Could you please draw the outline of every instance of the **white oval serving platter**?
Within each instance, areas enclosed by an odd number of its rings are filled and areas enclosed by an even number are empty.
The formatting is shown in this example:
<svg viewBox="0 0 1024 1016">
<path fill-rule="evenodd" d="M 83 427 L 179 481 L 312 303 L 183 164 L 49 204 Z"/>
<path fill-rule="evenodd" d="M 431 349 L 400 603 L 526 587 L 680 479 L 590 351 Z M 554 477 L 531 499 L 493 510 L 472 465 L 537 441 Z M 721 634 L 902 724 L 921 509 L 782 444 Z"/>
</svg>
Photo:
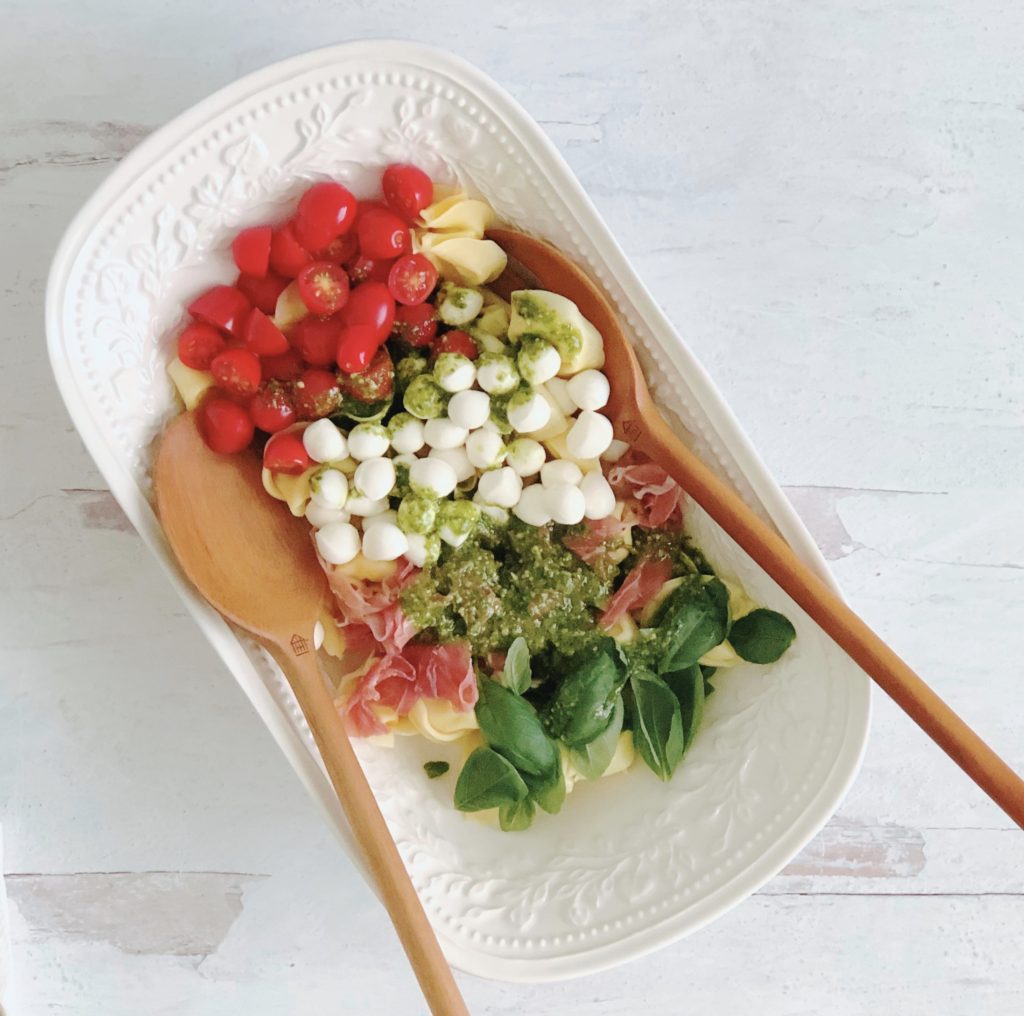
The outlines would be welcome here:
<svg viewBox="0 0 1024 1016">
<path fill-rule="evenodd" d="M 183 307 L 197 290 L 233 278 L 228 242 L 239 226 L 280 218 L 310 178 L 339 177 L 361 196 L 372 193 L 384 163 L 413 161 L 441 180 L 458 181 L 488 200 L 506 222 L 556 243 L 604 286 L 634 337 L 657 400 L 703 455 L 830 582 L 825 562 L 706 374 L 647 292 L 562 158 L 532 119 L 495 82 L 450 54 L 408 43 L 375 41 L 346 44 L 305 54 L 259 71 L 221 90 L 152 135 L 116 168 L 70 225 L 54 259 L 47 292 L 46 325 L 52 366 L 71 418 L 118 500 L 352 855 L 360 864 L 309 735 L 281 676 L 260 650 L 224 623 L 189 587 L 173 562 L 149 501 L 151 444 L 178 406 L 165 372 Z M 856 774 L 866 741 L 871 703 L 867 678 L 708 519 L 691 507 L 689 524 L 718 570 L 741 581 L 755 598 L 790 615 L 799 639 L 778 665 L 723 673 L 698 740 L 673 780 L 663 785 L 645 768 L 576 788 L 558 817 L 541 816 L 529 832 L 508 835 L 469 820 L 451 808 L 451 778 L 426 782 L 419 767 L 440 750 L 420 739 L 400 738 L 394 750 L 360 744 L 360 756 L 448 959 L 462 970 L 493 978 L 536 982 L 606 969 L 692 932 L 748 896 L 775 874 L 827 822 Z"/>
</svg>

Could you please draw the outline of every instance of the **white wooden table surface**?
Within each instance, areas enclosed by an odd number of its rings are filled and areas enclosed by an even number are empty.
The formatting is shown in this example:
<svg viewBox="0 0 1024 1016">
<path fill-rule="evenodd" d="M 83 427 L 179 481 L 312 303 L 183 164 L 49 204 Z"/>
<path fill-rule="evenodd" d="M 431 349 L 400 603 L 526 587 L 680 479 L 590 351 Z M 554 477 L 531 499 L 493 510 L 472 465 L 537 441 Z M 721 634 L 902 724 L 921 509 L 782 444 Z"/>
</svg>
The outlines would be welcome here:
<svg viewBox="0 0 1024 1016">
<path fill-rule="evenodd" d="M 18 993 L 12 1016 L 416 1014 L 424 1010 L 384 913 L 349 866 L 277 750 L 114 505 L 61 408 L 45 358 L 41 308 L 49 257 L 68 219 L 117 160 L 163 121 L 233 78 L 275 59 L 346 37 L 406 35 L 454 48 L 500 79 L 534 114 L 567 157 L 651 288 L 707 365 L 819 541 L 852 602 L 1017 768 L 1024 768 L 1024 7 L 1009 0 L 768 2 L 623 0 L 570 4 L 414 2 L 0 0 L 0 385 L 0 639 L 0 792 Z M 1024 838 L 881 696 L 862 776 L 823 835 L 758 895 L 697 936 L 616 972 L 564 984 L 524 987 L 460 978 L 474 1014 L 861 1014 L 1019 1014 L 1024 1011 Z"/>
</svg>

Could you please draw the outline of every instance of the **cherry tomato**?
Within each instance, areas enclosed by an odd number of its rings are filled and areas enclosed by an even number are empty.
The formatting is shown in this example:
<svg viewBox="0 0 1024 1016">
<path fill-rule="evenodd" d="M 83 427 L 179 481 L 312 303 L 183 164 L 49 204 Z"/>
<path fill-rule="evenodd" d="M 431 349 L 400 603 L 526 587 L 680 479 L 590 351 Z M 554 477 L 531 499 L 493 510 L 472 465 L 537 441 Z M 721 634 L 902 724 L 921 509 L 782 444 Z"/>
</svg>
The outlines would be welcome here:
<svg viewBox="0 0 1024 1016">
<path fill-rule="evenodd" d="M 269 262 L 274 271 L 289 278 L 295 278 L 306 264 L 310 263 L 313 259 L 311 254 L 298 240 L 295 233 L 294 222 L 291 221 L 274 230 L 271 243 Z"/>
<path fill-rule="evenodd" d="M 211 325 L 201 322 L 192 322 L 184 328 L 178 339 L 178 356 L 182 363 L 193 369 L 203 371 L 208 370 L 211 362 L 215 356 L 224 350 L 226 344 L 222 333 Z"/>
<path fill-rule="evenodd" d="M 240 397 L 249 396 L 255 392 L 261 380 L 261 367 L 259 359 L 256 354 L 245 348 L 235 347 L 226 350 L 215 357 L 210 364 L 210 370 L 217 385 L 229 393 Z"/>
<path fill-rule="evenodd" d="M 287 386 L 278 381 L 271 381 L 261 387 L 249 403 L 249 412 L 256 427 L 268 433 L 276 433 L 296 421 L 296 412 L 293 401 Z"/>
<path fill-rule="evenodd" d="M 245 347 L 259 356 L 276 356 L 287 351 L 289 347 L 288 339 L 269 317 L 256 307 L 250 312 L 245 329 Z"/>
<path fill-rule="evenodd" d="M 300 419 L 314 419 L 330 415 L 340 408 L 342 396 L 337 377 L 334 372 L 317 368 L 311 368 L 304 371 L 294 383 L 293 390 L 293 397 Z"/>
<path fill-rule="evenodd" d="M 263 382 L 272 380 L 291 381 L 296 379 L 301 375 L 303 368 L 299 353 L 293 349 L 289 350 L 277 356 L 262 357 L 261 361 L 262 377 Z"/>
<path fill-rule="evenodd" d="M 345 235 L 336 238 L 329 244 L 316 252 L 316 260 L 326 261 L 336 264 L 344 264 L 356 258 L 358 253 L 358 244 L 356 235 L 353 230 L 349 230 Z"/>
<path fill-rule="evenodd" d="M 479 356 L 479 350 L 471 336 L 462 330 L 451 330 L 446 332 L 440 337 L 435 345 L 435 355 L 447 352 L 459 353 L 474 361 Z"/>
<path fill-rule="evenodd" d="M 287 278 L 269 270 L 264 277 L 260 277 L 244 274 L 240 274 L 235 284 L 237 289 L 245 295 L 252 305 L 267 315 L 273 315 L 275 311 L 278 297 L 290 282 Z"/>
<path fill-rule="evenodd" d="M 388 279 L 388 289 L 399 303 L 407 305 L 422 304 L 433 290 L 437 282 L 438 271 L 425 255 L 416 253 L 404 256 L 395 261 L 391 268 Z"/>
<path fill-rule="evenodd" d="M 428 303 L 409 306 L 399 306 L 396 310 L 393 332 L 412 347 L 428 347 L 437 335 L 438 321 L 434 307 Z"/>
<path fill-rule="evenodd" d="M 254 432 L 254 424 L 246 408 L 226 397 L 214 394 L 205 398 L 196 411 L 197 424 L 204 441 L 211 450 L 218 453 L 237 453 L 246 448 L 252 440 Z"/>
<path fill-rule="evenodd" d="M 188 308 L 190 314 L 197 319 L 224 330 L 240 338 L 251 306 L 248 299 L 237 289 L 231 286 L 221 285 L 213 287 L 192 301 Z"/>
<path fill-rule="evenodd" d="M 355 374 L 366 370 L 377 350 L 379 345 L 374 329 L 367 325 L 351 325 L 343 328 L 339 334 L 336 357 L 339 369 L 345 374 Z"/>
<path fill-rule="evenodd" d="M 368 281 L 387 282 L 393 262 L 389 260 L 376 260 L 361 255 L 350 261 L 346 264 L 346 269 L 353 285 Z"/>
<path fill-rule="evenodd" d="M 237 235 L 232 243 L 232 252 L 235 263 L 242 273 L 262 278 L 268 271 L 273 228 L 269 226 L 258 226 L 244 229 Z"/>
<path fill-rule="evenodd" d="M 357 204 L 356 198 L 341 184 L 331 181 L 324 181 L 313 185 L 303 194 L 299 202 L 295 222 L 296 238 L 308 249 L 315 250 L 325 247 L 334 239 L 350 230 L 355 219 Z"/>
<path fill-rule="evenodd" d="M 379 344 L 385 341 L 391 330 L 395 316 L 395 302 L 384 283 L 370 281 L 362 284 L 352 290 L 348 302 L 341 312 L 341 319 L 344 326 L 363 325 L 369 326 L 374 331 L 375 341 Z"/>
<path fill-rule="evenodd" d="M 390 207 L 408 222 L 414 221 L 425 207 L 430 204 L 433 198 L 433 185 L 428 175 L 417 167 L 410 164 L 391 164 L 384 171 L 382 182 L 385 199 Z"/>
<path fill-rule="evenodd" d="M 300 296 L 312 314 L 327 315 L 333 314 L 343 307 L 349 296 L 349 278 L 341 266 L 323 261 L 315 261 L 303 268 L 297 279 Z"/>
<path fill-rule="evenodd" d="M 299 475 L 309 468 L 311 461 L 304 447 L 301 434 L 296 432 L 274 434 L 268 441 L 264 448 L 263 459 L 263 466 L 273 472 L 282 473 L 289 475 Z"/>
<path fill-rule="evenodd" d="M 307 364 L 318 367 L 328 367 L 334 365 L 341 322 L 338 317 L 323 317 L 311 315 L 298 322 L 290 334 L 293 347 Z"/>
<path fill-rule="evenodd" d="M 341 377 L 341 389 L 343 394 L 351 397 L 365 404 L 370 404 L 381 401 L 393 393 L 395 372 L 392 359 L 387 347 L 381 346 L 376 352 L 365 369 L 360 372 Z"/>
<path fill-rule="evenodd" d="M 385 259 L 397 257 L 409 251 L 411 242 L 408 226 L 405 221 L 389 209 L 372 209 L 360 215 L 356 226 L 360 250 L 364 256 L 374 259 Z"/>
</svg>

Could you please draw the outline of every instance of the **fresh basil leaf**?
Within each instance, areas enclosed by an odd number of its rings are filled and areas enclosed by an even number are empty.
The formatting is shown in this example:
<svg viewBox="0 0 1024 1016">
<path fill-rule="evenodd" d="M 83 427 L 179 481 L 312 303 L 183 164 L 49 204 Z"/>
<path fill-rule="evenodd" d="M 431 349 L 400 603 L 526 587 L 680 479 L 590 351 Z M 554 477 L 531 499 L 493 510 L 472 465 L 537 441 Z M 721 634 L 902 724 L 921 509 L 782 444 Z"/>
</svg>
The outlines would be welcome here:
<svg viewBox="0 0 1024 1016">
<path fill-rule="evenodd" d="M 576 664 L 559 685 L 554 697 L 545 708 L 543 716 L 545 727 L 552 736 L 560 738 L 570 747 L 579 747 L 592 741 L 606 729 L 612 717 L 616 697 L 625 677 L 625 668 L 617 646 L 613 639 L 603 639 L 595 651 Z"/>
<path fill-rule="evenodd" d="M 774 662 L 780 658 L 792 643 L 796 636 L 795 627 L 784 615 L 766 608 L 758 608 L 737 620 L 732 627 L 729 635 L 730 641 L 737 654 L 745 660 L 759 664 L 766 664 Z"/>
<path fill-rule="evenodd" d="M 527 797 L 521 800 L 501 805 L 499 809 L 499 820 L 500 828 L 504 831 L 523 831 L 529 828 L 532 823 L 535 812 L 534 801 Z"/>
<path fill-rule="evenodd" d="M 684 751 L 688 750 L 702 722 L 705 696 L 705 681 L 699 664 L 685 670 L 663 673 L 662 678 L 679 701 L 684 743 Z"/>
<path fill-rule="evenodd" d="M 454 805 L 457 810 L 469 812 L 483 810 L 523 800 L 528 795 L 528 788 L 520 775 L 509 761 L 490 748 L 480 747 L 470 754 L 459 776 L 454 793 Z"/>
<path fill-rule="evenodd" d="M 423 764 L 423 768 L 428 778 L 433 780 L 444 775 L 449 771 L 450 767 L 449 763 L 445 761 L 429 761 Z"/>
<path fill-rule="evenodd" d="M 550 814 L 557 814 L 564 803 L 567 791 L 563 770 L 560 763 L 552 776 L 544 777 L 537 777 L 522 773 L 524 781 L 528 786 L 530 799 L 544 810 Z"/>
<path fill-rule="evenodd" d="M 722 582 L 716 578 L 693 576 L 688 578 L 671 594 L 660 616 L 656 631 L 661 647 L 661 655 L 658 668 L 659 672 L 679 670 L 693 665 L 707 652 L 722 642 L 729 633 L 728 591 Z"/>
<path fill-rule="evenodd" d="M 532 680 L 532 673 L 529 650 L 525 639 L 521 636 L 513 640 L 508 650 L 501 680 L 501 684 L 516 694 L 522 695 L 530 688 Z"/>
<path fill-rule="evenodd" d="M 534 707 L 518 695 L 492 680 L 485 679 L 480 682 L 479 698 L 475 708 L 476 716 L 484 737 L 489 746 L 506 758 L 521 772 L 539 776 L 553 775 L 556 768 L 560 766 L 560 758 L 557 746 L 547 735 Z"/>
<path fill-rule="evenodd" d="M 575 769 L 585 778 L 591 780 L 599 778 L 607 769 L 615 753 L 623 725 L 624 707 L 621 695 L 617 695 L 615 699 L 611 722 L 596 738 L 578 748 L 569 749 L 570 759 Z"/>
<path fill-rule="evenodd" d="M 634 699 L 633 722 L 633 735 L 636 749 L 649 767 L 663 781 L 669 779 L 682 757 L 685 743 L 683 733 L 679 701 L 664 681 L 649 670 L 637 669 L 630 674 L 630 685 Z"/>
</svg>

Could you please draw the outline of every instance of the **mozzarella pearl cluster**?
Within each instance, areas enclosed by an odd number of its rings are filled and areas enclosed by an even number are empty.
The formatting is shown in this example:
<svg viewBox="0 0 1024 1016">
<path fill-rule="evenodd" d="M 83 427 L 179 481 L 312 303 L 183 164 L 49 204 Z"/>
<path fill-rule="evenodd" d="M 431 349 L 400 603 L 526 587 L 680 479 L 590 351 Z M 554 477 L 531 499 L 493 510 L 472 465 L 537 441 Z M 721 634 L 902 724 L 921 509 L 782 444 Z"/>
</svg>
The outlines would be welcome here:
<svg viewBox="0 0 1024 1016">
<path fill-rule="evenodd" d="M 597 460 L 619 458 L 626 447 L 613 439 L 611 421 L 601 413 L 611 394 L 607 378 L 599 370 L 587 369 L 566 380 L 556 377 L 562 361 L 549 343 L 531 338 L 516 351 L 486 352 L 475 362 L 455 352 L 440 355 L 431 375 L 420 374 L 407 386 L 404 407 L 388 424 L 357 424 L 347 435 L 326 418 L 308 425 L 302 439 L 309 457 L 321 466 L 310 480 L 311 497 L 304 515 L 316 529 L 315 539 L 320 555 L 332 565 L 345 565 L 361 553 L 371 561 L 392 561 L 404 555 L 419 567 L 436 560 L 442 542 L 458 547 L 471 535 L 482 515 L 503 523 L 512 514 L 529 525 L 540 526 L 553 522 L 569 525 L 608 517 L 615 510 L 615 496 Z M 557 438 L 567 458 L 551 458 L 544 442 Z M 451 500 L 458 487 L 468 497 Z M 397 511 L 389 507 L 401 489 Z"/>
</svg>

